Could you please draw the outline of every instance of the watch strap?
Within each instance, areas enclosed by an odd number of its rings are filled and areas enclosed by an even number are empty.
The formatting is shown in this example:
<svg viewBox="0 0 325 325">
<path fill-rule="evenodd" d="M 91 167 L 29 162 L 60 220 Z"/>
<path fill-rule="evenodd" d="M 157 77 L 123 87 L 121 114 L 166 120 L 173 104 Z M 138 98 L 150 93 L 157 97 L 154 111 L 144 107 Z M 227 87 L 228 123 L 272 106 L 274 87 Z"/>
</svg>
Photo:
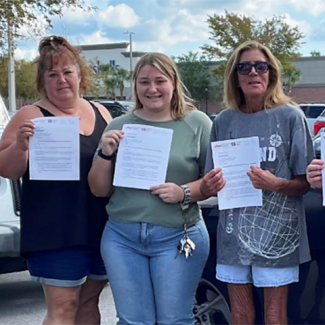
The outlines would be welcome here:
<svg viewBox="0 0 325 325">
<path fill-rule="evenodd" d="M 191 192 L 190 188 L 186 185 L 181 185 L 180 187 L 183 189 L 184 193 L 184 198 L 182 202 L 180 203 L 181 205 L 182 210 L 185 210 L 189 208 L 189 205 L 191 201 Z"/>
<path fill-rule="evenodd" d="M 114 153 L 111 155 L 105 155 L 102 151 L 102 150 L 101 148 L 98 152 L 98 156 L 105 160 L 109 161 L 113 159 L 115 157 L 116 153 Z"/>
</svg>

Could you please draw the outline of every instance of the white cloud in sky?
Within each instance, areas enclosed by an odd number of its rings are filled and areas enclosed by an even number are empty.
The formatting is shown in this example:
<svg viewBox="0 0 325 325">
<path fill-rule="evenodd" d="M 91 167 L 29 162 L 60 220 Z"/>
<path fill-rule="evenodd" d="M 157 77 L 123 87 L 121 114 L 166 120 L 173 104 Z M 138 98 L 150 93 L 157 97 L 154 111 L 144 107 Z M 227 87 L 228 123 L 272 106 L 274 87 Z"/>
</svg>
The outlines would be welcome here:
<svg viewBox="0 0 325 325">
<path fill-rule="evenodd" d="M 323 0 L 290 0 L 290 2 L 294 7 L 297 10 L 306 12 L 314 16 L 317 16 L 324 13 L 325 11 L 325 1 Z"/>
<path fill-rule="evenodd" d="M 18 46 L 15 50 L 14 54 L 14 58 L 17 60 L 21 60 L 23 59 L 27 61 L 30 61 L 34 59 L 38 54 L 37 49 L 26 49 L 19 47 Z"/>
<path fill-rule="evenodd" d="M 113 27 L 117 27 L 128 28 L 138 25 L 140 21 L 140 17 L 135 13 L 134 9 L 124 4 L 120 4 L 115 7 L 111 5 L 106 8 L 108 9 L 101 11 L 96 12 L 101 23 L 107 26 Z"/>
<path fill-rule="evenodd" d="M 101 30 L 98 30 L 93 33 L 88 35 L 86 35 L 82 34 L 69 39 L 69 41 L 75 45 L 82 45 L 97 44 L 102 44 L 111 43 L 115 42 L 111 39 L 105 36 L 105 32 L 104 34 Z"/>
<path fill-rule="evenodd" d="M 72 8 L 66 9 L 67 8 L 63 9 L 63 15 L 64 19 L 67 24 L 75 24 L 86 25 L 89 23 L 89 19 L 93 17 L 93 16 L 97 14 L 97 12 L 93 11 L 88 12 L 83 10 L 79 8 L 71 9 Z"/>
<path fill-rule="evenodd" d="M 300 32 L 301 32 L 307 37 L 311 34 L 313 29 L 311 25 L 306 21 L 304 20 L 300 21 L 296 20 L 293 18 L 288 14 L 286 14 L 285 17 L 284 21 L 291 27 L 295 27 L 297 26 Z"/>
</svg>

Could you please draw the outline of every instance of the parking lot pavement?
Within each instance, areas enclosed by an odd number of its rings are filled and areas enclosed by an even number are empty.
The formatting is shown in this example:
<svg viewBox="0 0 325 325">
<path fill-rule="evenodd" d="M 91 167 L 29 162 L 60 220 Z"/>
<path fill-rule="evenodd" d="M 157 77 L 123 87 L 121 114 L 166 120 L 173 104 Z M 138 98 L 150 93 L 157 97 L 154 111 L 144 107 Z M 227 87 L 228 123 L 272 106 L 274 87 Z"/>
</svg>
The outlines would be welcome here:
<svg viewBox="0 0 325 325">
<path fill-rule="evenodd" d="M 13 325 L 30 324 L 32 325 L 41 324 L 46 310 L 42 289 L 40 284 L 29 281 L 29 275 L 27 271 L 10 274 L 6 274 L 0 275 L 0 325 Z M 116 324 L 115 309 L 111 292 L 109 285 L 107 285 L 102 294 L 100 300 L 100 308 L 102 316 L 102 325 L 112 325 Z"/>
</svg>

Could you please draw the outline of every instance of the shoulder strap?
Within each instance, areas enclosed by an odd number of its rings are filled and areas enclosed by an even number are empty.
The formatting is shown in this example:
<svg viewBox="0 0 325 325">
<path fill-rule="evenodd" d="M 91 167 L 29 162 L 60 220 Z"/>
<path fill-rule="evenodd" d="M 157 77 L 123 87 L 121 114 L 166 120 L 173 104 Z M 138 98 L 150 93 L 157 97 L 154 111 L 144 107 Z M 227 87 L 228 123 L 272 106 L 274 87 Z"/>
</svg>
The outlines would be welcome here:
<svg viewBox="0 0 325 325">
<path fill-rule="evenodd" d="M 38 105 L 35 105 L 40 109 L 41 113 L 46 117 L 53 116 L 55 116 L 47 110 L 42 107 Z"/>
</svg>

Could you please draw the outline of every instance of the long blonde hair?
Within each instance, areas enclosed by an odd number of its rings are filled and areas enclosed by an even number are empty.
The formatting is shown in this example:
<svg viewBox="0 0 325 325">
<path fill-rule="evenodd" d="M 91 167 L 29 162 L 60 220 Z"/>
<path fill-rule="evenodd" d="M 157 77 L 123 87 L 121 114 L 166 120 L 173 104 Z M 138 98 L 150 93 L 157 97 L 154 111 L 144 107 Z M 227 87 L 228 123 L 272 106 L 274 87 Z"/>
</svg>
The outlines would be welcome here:
<svg viewBox="0 0 325 325">
<path fill-rule="evenodd" d="M 175 62 L 170 58 L 164 54 L 155 52 L 153 53 L 148 53 L 141 57 L 137 63 L 134 70 L 132 78 L 133 82 L 133 88 L 135 100 L 135 106 L 134 110 L 142 109 L 143 107 L 142 103 L 141 103 L 137 94 L 137 79 L 140 71 L 143 67 L 148 65 L 156 68 L 167 77 L 171 80 L 174 86 L 174 89 L 171 102 L 171 114 L 174 120 L 183 118 L 188 110 L 195 110 L 196 108 L 193 104 L 193 100 L 189 96 L 185 94 L 186 88 L 180 78 Z"/>
<path fill-rule="evenodd" d="M 232 109 L 239 110 L 241 106 L 245 103 L 245 98 L 242 90 L 239 86 L 237 71 L 237 65 L 239 62 L 242 53 L 249 50 L 259 50 L 265 56 L 267 61 L 270 63 L 269 72 L 269 81 L 267 89 L 264 95 L 264 109 L 280 106 L 285 104 L 289 104 L 297 105 L 292 99 L 284 94 L 283 88 L 281 82 L 281 75 L 282 69 L 281 64 L 267 47 L 254 40 L 250 40 L 243 43 L 236 48 L 230 56 L 226 66 L 224 77 L 224 101 L 227 106 Z"/>
</svg>

